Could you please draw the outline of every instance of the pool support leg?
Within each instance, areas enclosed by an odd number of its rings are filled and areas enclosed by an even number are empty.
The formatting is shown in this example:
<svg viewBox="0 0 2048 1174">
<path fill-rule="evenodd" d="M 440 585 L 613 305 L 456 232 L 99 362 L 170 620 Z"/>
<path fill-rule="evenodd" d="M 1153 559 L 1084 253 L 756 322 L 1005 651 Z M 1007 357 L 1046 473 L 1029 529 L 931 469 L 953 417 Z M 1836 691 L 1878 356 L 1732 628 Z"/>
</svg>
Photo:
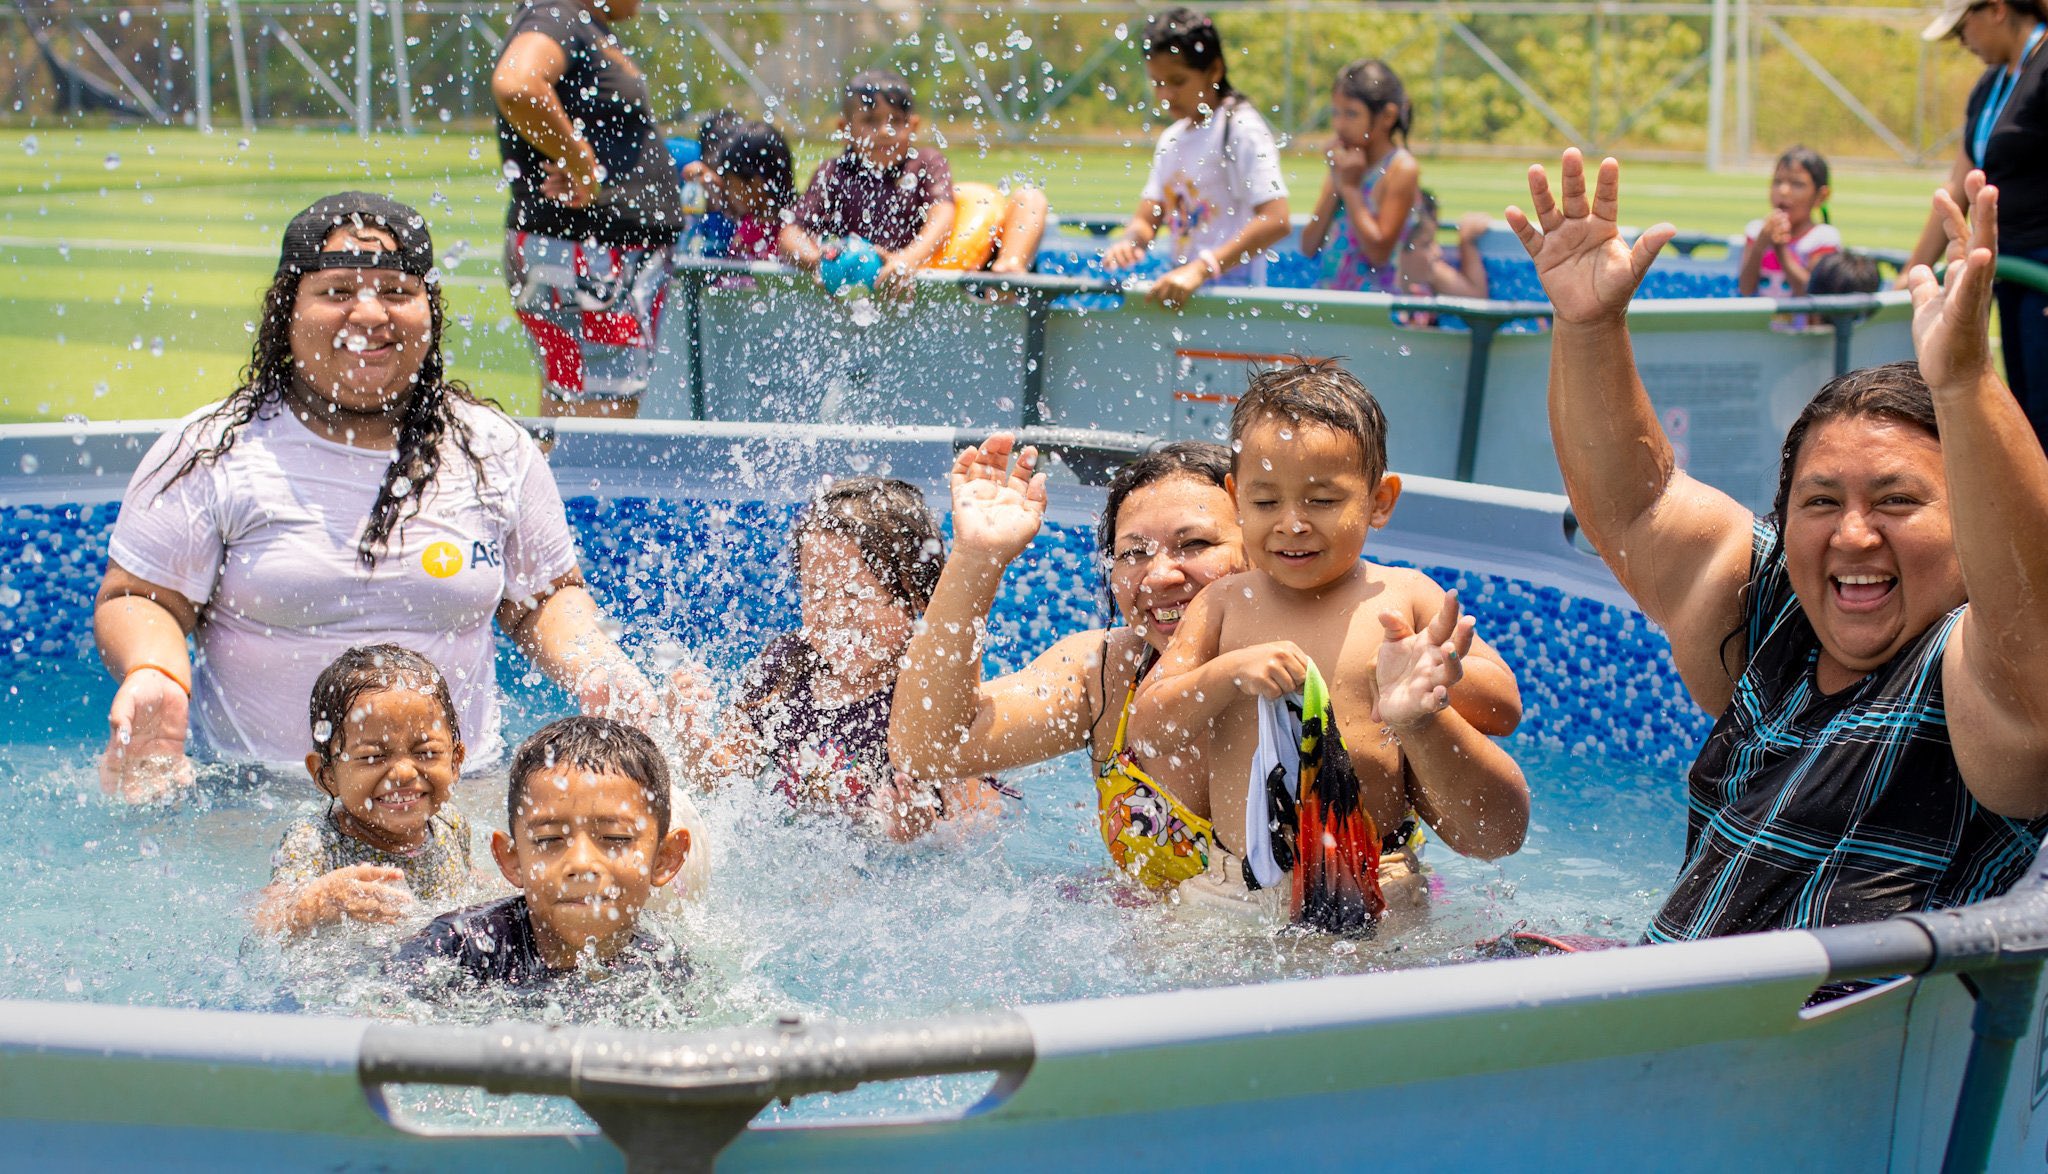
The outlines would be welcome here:
<svg viewBox="0 0 2048 1174">
<path fill-rule="evenodd" d="M 1476 463 L 1490 361 L 1490 348 L 1501 322 L 1472 317 L 1469 321 L 1471 330 L 1456 470 L 1456 479 L 1468 482 L 1475 480 Z"/>
<path fill-rule="evenodd" d="M 697 270 L 683 270 L 682 275 L 684 322 L 689 363 L 688 390 L 692 420 L 705 420 L 707 411 L 702 320 L 702 297 L 706 276 Z"/>
<path fill-rule="evenodd" d="M 1019 427 L 1034 428 L 1045 424 L 1044 373 L 1048 325 L 1051 313 L 1051 295 L 1043 290 L 1029 289 L 1023 291 L 1025 321 Z"/>
<path fill-rule="evenodd" d="M 2028 1034 L 2043 964 L 2037 961 L 2030 964 L 1967 972 L 1958 977 L 1966 980 L 1976 1001 L 1972 1021 L 1973 1038 L 1941 1168 L 1945 1174 L 1976 1174 L 1988 1168 L 1991 1143 L 1996 1134 L 2018 1043 Z"/>
</svg>

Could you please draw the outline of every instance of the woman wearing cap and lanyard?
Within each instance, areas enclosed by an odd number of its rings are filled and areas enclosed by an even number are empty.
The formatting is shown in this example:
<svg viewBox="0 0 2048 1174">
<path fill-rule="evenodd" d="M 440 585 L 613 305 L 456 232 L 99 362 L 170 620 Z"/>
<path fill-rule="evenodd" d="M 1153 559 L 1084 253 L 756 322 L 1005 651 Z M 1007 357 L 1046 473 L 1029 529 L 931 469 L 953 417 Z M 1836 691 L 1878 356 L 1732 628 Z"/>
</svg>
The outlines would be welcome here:
<svg viewBox="0 0 2048 1174">
<path fill-rule="evenodd" d="M 2048 91 L 2043 85 L 2048 68 L 2048 13 L 2041 0 L 1951 0 L 1921 33 L 1930 42 L 1953 34 L 1988 67 L 1969 94 L 1960 152 L 1945 187 L 1965 210 L 1963 179 L 1972 169 L 1983 169 L 1988 182 L 1997 186 L 2000 254 L 2048 263 Z M 2048 294 L 2010 282 L 1995 284 L 2007 381 L 2039 437 L 2048 438 Z M 1948 242 L 1939 216 L 1932 213 L 1907 265 L 1938 263 Z"/>
<path fill-rule="evenodd" d="M 650 375 L 669 271 L 668 255 L 683 227 L 683 204 L 677 176 L 648 103 L 647 80 L 625 55 L 611 27 L 638 14 L 641 0 L 528 0 L 515 14 L 492 77 L 492 91 L 499 110 L 498 137 L 511 192 L 505 255 L 506 275 L 515 305 L 543 364 L 543 414 L 634 416 Z"/>
<path fill-rule="evenodd" d="M 115 526 L 93 620 L 100 653 L 118 681 L 101 779 L 112 792 L 142 799 L 189 779 L 187 719 L 205 750 L 219 757 L 268 763 L 300 763 L 309 745 L 306 703 L 320 669 L 349 646 L 391 641 L 428 655 L 450 681 L 472 762 L 489 761 L 501 750 L 491 628 L 493 617 L 546 675 L 574 691 L 585 710 L 646 707 L 647 683 L 598 627 L 599 614 L 581 580 L 561 497 L 535 443 L 518 425 L 446 376 L 439 342 L 444 315 L 426 223 L 414 209 L 382 197 L 350 192 L 324 198 L 291 221 L 264 305 L 246 382 L 222 401 L 194 413 L 156 443 L 131 479 Z M 197 637 L 197 669 L 186 653 L 186 635 Z"/>
</svg>

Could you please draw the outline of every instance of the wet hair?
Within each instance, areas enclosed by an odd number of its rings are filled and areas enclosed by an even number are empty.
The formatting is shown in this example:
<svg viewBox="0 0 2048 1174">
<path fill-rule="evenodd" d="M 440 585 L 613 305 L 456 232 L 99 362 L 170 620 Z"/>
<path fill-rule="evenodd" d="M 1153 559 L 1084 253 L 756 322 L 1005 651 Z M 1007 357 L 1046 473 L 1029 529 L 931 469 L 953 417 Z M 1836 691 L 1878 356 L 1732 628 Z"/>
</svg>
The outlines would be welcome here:
<svg viewBox="0 0 2048 1174">
<path fill-rule="evenodd" d="M 1931 393 L 1915 361 L 1906 360 L 1852 370 L 1829 381 L 1812 398 L 1788 430 L 1780 450 L 1780 462 L 1771 518 L 1774 523 L 1771 543 L 1759 565 L 1768 566 L 1776 562 L 1784 548 L 1784 529 L 1798 462 L 1808 436 L 1816 426 L 1839 419 L 1860 418 L 1886 420 L 1917 428 L 1939 441 L 1940 434 Z M 1746 623 L 1739 625 L 1722 640 L 1721 657 L 1724 669 L 1735 675 L 1736 667 L 1728 663 L 1728 644 L 1745 633 Z"/>
<path fill-rule="evenodd" d="M 1387 419 L 1381 406 L 1366 387 L 1333 359 L 1296 359 L 1283 365 L 1259 371 L 1252 376 L 1247 390 L 1233 409 L 1230 430 L 1234 450 L 1248 429 L 1263 419 L 1277 417 L 1296 424 L 1317 423 L 1358 441 L 1364 470 L 1369 480 L 1375 481 L 1387 471 Z M 1233 450 L 1232 467 L 1236 467 L 1237 455 Z"/>
<path fill-rule="evenodd" d="M 339 756 L 347 723 L 365 695 L 406 687 L 430 695 L 440 708 L 452 742 L 459 746 L 462 741 L 459 716 L 445 677 L 427 657 L 403 646 L 388 643 L 350 647 L 321 671 L 314 685 L 309 702 L 309 718 L 314 748 L 324 769 Z"/>
<path fill-rule="evenodd" d="M 719 156 L 739 128 L 747 124 L 745 117 L 738 111 L 731 108 L 722 108 L 706 115 L 699 121 L 697 136 L 701 159 L 709 166 L 716 168 Z"/>
<path fill-rule="evenodd" d="M 522 743 L 512 759 L 507 788 L 507 826 L 514 834 L 525 821 L 532 779 L 536 774 L 565 765 L 584 771 L 624 776 L 638 784 L 655 825 L 657 839 L 667 836 L 670 824 L 671 771 L 653 740 L 639 729 L 613 719 L 579 715 L 559 719 L 542 727 Z"/>
<path fill-rule="evenodd" d="M 1096 529 L 1097 552 L 1107 565 L 1112 557 L 1120 511 L 1127 497 L 1137 490 L 1174 477 L 1185 477 L 1223 488 L 1231 467 L 1231 451 L 1221 444 L 1188 440 L 1167 444 L 1129 462 L 1120 468 L 1110 481 L 1102 514 Z"/>
<path fill-rule="evenodd" d="M 494 402 L 476 396 L 463 382 L 448 378 L 441 344 L 446 315 L 440 282 L 428 279 L 424 287 L 430 310 L 430 328 L 424 357 L 398 413 L 395 449 L 357 546 L 358 562 L 371 569 L 405 522 L 418 514 L 443 465 L 443 442 L 451 439 L 469 465 L 470 475 L 480 496 L 488 492 L 471 430 L 455 410 L 460 403 L 498 408 Z M 186 426 L 187 442 L 220 425 L 219 442 L 195 448 L 158 490 L 159 495 L 203 464 L 212 465 L 228 455 L 250 422 L 289 410 L 286 397 L 297 376 L 290 335 L 300 282 L 318 275 L 278 272 L 264 295 L 250 361 L 240 372 L 240 385 L 210 412 Z"/>
<path fill-rule="evenodd" d="M 1878 293 L 1882 285 L 1878 264 L 1874 258 L 1861 254 L 1837 251 L 1822 256 L 1814 265 L 1810 273 L 1807 292 L 1811 296 Z"/>
<path fill-rule="evenodd" d="M 864 566 L 913 614 L 921 614 L 928 603 L 944 565 L 945 553 L 940 529 L 920 490 L 901 480 L 877 477 L 857 477 L 833 483 L 804 506 L 793 525 L 793 549 L 800 559 L 803 543 L 811 537 L 832 533 L 852 541 Z"/>
<path fill-rule="evenodd" d="M 845 85 L 842 98 L 842 114 L 850 117 L 859 110 L 885 104 L 905 114 L 915 112 L 915 98 L 910 82 L 900 74 L 886 70 L 866 70 L 858 73 Z"/>
<path fill-rule="evenodd" d="M 1168 55 L 1178 56 L 1188 68 L 1200 72 L 1219 62 L 1225 63 L 1217 83 L 1219 104 L 1238 95 L 1229 79 L 1219 30 L 1211 18 L 1188 7 L 1177 6 L 1154 15 L 1146 22 L 1141 39 L 1141 49 L 1145 59 Z"/>
<path fill-rule="evenodd" d="M 1412 118 L 1412 109 L 1403 84 L 1397 73 L 1384 61 L 1377 59 L 1362 59 L 1351 62 L 1338 72 L 1333 88 L 1336 93 L 1361 103 L 1374 115 L 1387 105 L 1393 104 L 1397 110 L 1394 131 L 1404 143 L 1408 139 Z"/>
<path fill-rule="evenodd" d="M 794 173 L 791 149 L 782 133 L 765 122 L 747 121 L 730 128 L 711 164 L 721 179 L 742 182 L 762 180 L 767 183 L 770 196 L 778 212 L 794 198 Z"/>
<path fill-rule="evenodd" d="M 1778 157 L 1773 170 L 1788 166 L 1796 166 L 1804 170 L 1814 184 L 1817 191 L 1829 184 L 1829 166 L 1826 160 L 1818 151 L 1803 145 L 1796 145 L 1789 148 Z M 1823 223 L 1832 223 L 1826 206 L 1824 202 L 1816 208 Z"/>
</svg>

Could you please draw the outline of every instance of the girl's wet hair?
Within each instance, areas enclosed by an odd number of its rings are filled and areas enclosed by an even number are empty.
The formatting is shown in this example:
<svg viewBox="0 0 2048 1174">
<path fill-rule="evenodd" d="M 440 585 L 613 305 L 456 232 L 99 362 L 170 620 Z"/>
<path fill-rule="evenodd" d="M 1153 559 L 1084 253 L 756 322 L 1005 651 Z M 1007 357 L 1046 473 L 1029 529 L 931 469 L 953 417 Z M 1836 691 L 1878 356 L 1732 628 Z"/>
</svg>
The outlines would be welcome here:
<svg viewBox="0 0 2048 1174">
<path fill-rule="evenodd" d="M 659 749 L 649 736 L 633 726 L 608 718 L 579 715 L 559 719 L 541 728 L 523 742 L 512 759 L 507 788 L 507 828 L 515 833 L 525 821 L 533 775 L 565 765 L 586 772 L 625 776 L 639 785 L 654 823 L 657 839 L 667 836 L 670 820 L 671 774 Z"/>
<path fill-rule="evenodd" d="M 1109 485 L 1102 515 L 1096 529 L 1097 550 L 1106 565 L 1113 556 L 1119 514 L 1127 497 L 1137 490 L 1174 477 L 1186 477 L 1223 488 L 1231 467 L 1230 450 L 1221 444 L 1192 440 L 1172 442 L 1126 463 L 1113 477 Z"/>
<path fill-rule="evenodd" d="M 738 111 L 728 107 L 719 109 L 704 116 L 698 126 L 697 138 L 701 159 L 709 166 L 716 168 L 719 156 L 736 131 L 747 123 L 746 117 Z"/>
<path fill-rule="evenodd" d="M 879 580 L 896 600 L 915 614 L 921 614 L 929 601 L 944 565 L 945 551 L 938 523 L 917 487 L 895 478 L 859 477 L 836 482 L 817 495 L 800 511 L 793 528 L 793 544 L 799 559 L 805 539 L 829 533 L 852 541 L 864 566 Z"/>
<path fill-rule="evenodd" d="M 1804 170 L 1818 190 L 1829 185 L 1829 166 L 1826 160 L 1818 151 L 1803 145 L 1796 145 L 1789 148 L 1779 156 L 1773 170 L 1787 166 L 1796 166 Z M 1831 223 L 1827 208 L 1823 202 L 1817 209 L 1823 223 Z"/>
<path fill-rule="evenodd" d="M 1409 134 L 1412 117 L 1412 109 L 1403 84 L 1397 73 L 1382 59 L 1361 59 L 1352 62 L 1339 71 L 1333 87 L 1336 93 L 1361 103 L 1373 114 L 1392 103 L 1397 111 L 1394 131 L 1404 143 Z"/>
<path fill-rule="evenodd" d="M 856 74 L 845 86 L 842 99 L 842 114 L 850 115 L 860 109 L 871 108 L 879 104 L 886 105 L 906 114 L 914 112 L 915 100 L 910 82 L 900 74 L 885 70 L 866 70 Z"/>
<path fill-rule="evenodd" d="M 441 345 L 445 314 L 441 283 L 429 279 L 423 286 L 430 310 L 430 328 L 424 357 L 398 413 L 395 448 L 357 547 L 359 564 L 371 569 L 405 521 L 418 514 L 441 469 L 443 440 L 451 439 L 468 464 L 470 476 L 480 497 L 488 495 L 481 460 L 475 452 L 471 430 L 455 411 L 461 403 L 498 408 L 494 402 L 478 397 L 463 382 L 448 378 Z M 194 449 L 159 490 L 159 495 L 203 464 L 215 464 L 230 452 L 248 424 L 286 410 L 288 393 L 297 374 L 291 347 L 291 328 L 301 280 L 318 280 L 317 272 L 300 275 L 287 270 L 277 273 L 265 294 L 250 361 L 240 372 L 240 385 L 210 412 L 188 425 L 187 436 L 196 436 L 224 421 L 218 443 Z"/>
<path fill-rule="evenodd" d="M 1320 424 L 1359 442 L 1363 469 L 1369 480 L 1376 482 L 1386 472 L 1388 423 L 1383 408 L 1362 382 L 1333 359 L 1302 359 L 1254 373 L 1245 392 L 1233 409 L 1230 432 L 1233 442 L 1240 441 L 1247 430 L 1263 418 L 1276 417 L 1298 424 L 1304 422 Z"/>
<path fill-rule="evenodd" d="M 1228 99 L 1236 93 L 1229 80 L 1220 33 L 1212 18 L 1188 7 L 1177 6 L 1156 14 L 1148 20 L 1142 32 L 1141 49 L 1146 59 L 1167 55 L 1178 56 L 1187 67 L 1198 72 L 1207 70 L 1213 64 L 1225 62 L 1217 84 L 1219 99 Z"/>
<path fill-rule="evenodd" d="M 315 681 L 309 704 L 309 716 L 315 752 L 325 767 L 339 756 L 348 722 L 362 698 L 376 692 L 407 688 L 429 695 L 439 706 L 452 743 L 462 744 L 459 716 L 445 677 L 428 657 L 402 646 L 388 643 L 351 647 L 328 665 Z"/>
<path fill-rule="evenodd" d="M 793 157 L 787 141 L 780 131 L 765 122 L 747 121 L 738 124 L 727 131 L 711 164 L 721 179 L 741 182 L 763 180 L 778 211 L 794 198 Z"/>
</svg>

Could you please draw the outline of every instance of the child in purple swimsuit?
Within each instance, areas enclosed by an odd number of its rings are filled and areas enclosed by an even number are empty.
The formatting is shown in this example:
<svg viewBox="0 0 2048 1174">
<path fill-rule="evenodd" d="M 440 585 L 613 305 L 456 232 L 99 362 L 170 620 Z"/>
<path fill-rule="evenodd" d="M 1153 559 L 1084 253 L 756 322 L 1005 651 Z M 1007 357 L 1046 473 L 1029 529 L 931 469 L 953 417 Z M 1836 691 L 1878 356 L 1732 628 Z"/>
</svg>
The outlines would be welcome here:
<svg viewBox="0 0 2048 1174">
<path fill-rule="evenodd" d="M 926 833 L 938 818 L 994 806 L 995 786 L 984 780 L 916 780 L 890 765 L 887 749 L 889 714 L 900 659 L 944 565 L 944 547 L 938 525 L 917 488 L 899 480 L 865 477 L 837 482 L 808 504 L 798 518 L 793 535 L 803 615 L 803 628 L 773 640 L 745 672 L 739 692 L 700 756 L 699 782 L 708 784 L 740 777 L 764 780 L 800 811 L 841 810 L 905 842 Z"/>
</svg>

